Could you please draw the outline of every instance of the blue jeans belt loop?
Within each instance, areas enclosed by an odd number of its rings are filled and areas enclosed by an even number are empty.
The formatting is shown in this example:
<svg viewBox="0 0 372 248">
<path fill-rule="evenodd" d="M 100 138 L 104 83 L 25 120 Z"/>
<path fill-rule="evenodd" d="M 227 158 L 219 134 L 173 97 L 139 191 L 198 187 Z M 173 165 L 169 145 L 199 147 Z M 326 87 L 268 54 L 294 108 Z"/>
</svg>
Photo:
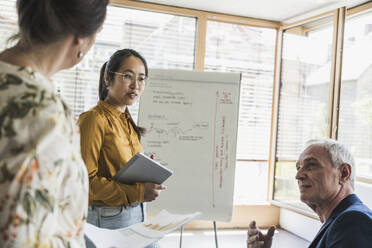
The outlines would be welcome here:
<svg viewBox="0 0 372 248">
<path fill-rule="evenodd" d="M 141 204 L 142 218 L 142 222 L 144 222 L 146 218 L 146 214 L 145 203 L 141 203 L 140 206 Z"/>
<path fill-rule="evenodd" d="M 101 227 L 101 208 L 94 208 L 96 209 L 97 219 L 97 223 L 98 227 Z"/>
</svg>

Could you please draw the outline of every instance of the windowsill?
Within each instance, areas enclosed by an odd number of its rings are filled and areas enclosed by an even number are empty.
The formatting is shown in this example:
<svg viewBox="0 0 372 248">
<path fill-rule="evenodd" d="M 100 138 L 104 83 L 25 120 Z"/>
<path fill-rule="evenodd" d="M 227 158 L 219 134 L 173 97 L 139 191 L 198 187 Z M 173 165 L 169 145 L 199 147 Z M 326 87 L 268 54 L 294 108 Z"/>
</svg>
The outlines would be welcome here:
<svg viewBox="0 0 372 248">
<path fill-rule="evenodd" d="M 297 213 L 314 219 L 319 220 L 319 217 L 314 212 L 305 210 L 287 203 L 275 200 L 272 200 L 271 203 L 273 205 L 281 208 L 285 208 L 286 209 Z"/>
<path fill-rule="evenodd" d="M 280 208 L 271 204 L 267 202 L 265 204 L 253 205 L 246 205 L 234 206 L 233 216 L 230 222 L 217 222 L 217 228 L 248 228 L 249 224 L 252 220 L 256 220 L 257 225 L 261 227 L 269 227 L 273 225 L 279 225 Z M 191 222 L 185 226 L 185 229 L 213 229 L 213 221 L 196 220 Z"/>
<path fill-rule="evenodd" d="M 249 202 L 245 203 L 234 204 L 234 207 L 240 207 L 255 206 L 264 206 L 273 205 L 268 201 L 257 201 L 253 202 Z"/>
<path fill-rule="evenodd" d="M 367 184 L 371 184 L 372 186 L 372 179 L 371 177 L 357 176 L 356 177 L 356 182 L 366 183 Z"/>
</svg>

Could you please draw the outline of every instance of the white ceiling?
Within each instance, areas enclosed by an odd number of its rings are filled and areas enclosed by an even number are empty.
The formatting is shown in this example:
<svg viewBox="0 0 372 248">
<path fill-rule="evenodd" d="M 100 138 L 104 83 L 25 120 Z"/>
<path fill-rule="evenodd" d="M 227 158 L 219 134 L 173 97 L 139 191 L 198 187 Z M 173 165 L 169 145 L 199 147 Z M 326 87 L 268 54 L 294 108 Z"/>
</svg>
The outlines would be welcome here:
<svg viewBox="0 0 372 248">
<path fill-rule="evenodd" d="M 195 9 L 235 15 L 255 18 L 269 20 L 286 22 L 290 22 L 305 18 L 309 15 L 315 15 L 344 6 L 349 7 L 353 7 L 369 0 L 141 0 L 144 2 L 149 2 L 173 6 Z"/>
</svg>

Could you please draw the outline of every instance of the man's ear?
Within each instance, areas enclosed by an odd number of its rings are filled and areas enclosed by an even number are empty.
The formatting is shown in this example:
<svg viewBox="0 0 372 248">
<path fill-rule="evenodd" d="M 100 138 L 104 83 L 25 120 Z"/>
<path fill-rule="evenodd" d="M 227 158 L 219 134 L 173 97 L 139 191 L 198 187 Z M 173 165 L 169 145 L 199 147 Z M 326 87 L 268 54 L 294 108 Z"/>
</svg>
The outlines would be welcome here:
<svg viewBox="0 0 372 248">
<path fill-rule="evenodd" d="M 352 173 L 352 168 L 350 164 L 345 163 L 343 164 L 339 167 L 340 173 L 340 184 L 342 184 L 346 182 L 351 179 L 350 178 Z"/>
</svg>

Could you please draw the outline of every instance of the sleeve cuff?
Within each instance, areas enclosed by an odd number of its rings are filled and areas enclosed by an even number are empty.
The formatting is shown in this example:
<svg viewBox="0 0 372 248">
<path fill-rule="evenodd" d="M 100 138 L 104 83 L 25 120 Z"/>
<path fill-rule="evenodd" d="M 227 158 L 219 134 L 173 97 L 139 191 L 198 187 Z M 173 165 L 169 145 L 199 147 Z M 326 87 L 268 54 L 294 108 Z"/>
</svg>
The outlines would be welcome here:
<svg viewBox="0 0 372 248">
<path fill-rule="evenodd" d="M 139 195 L 138 196 L 139 202 L 144 202 L 144 183 L 136 183 L 137 185 Z"/>
</svg>

